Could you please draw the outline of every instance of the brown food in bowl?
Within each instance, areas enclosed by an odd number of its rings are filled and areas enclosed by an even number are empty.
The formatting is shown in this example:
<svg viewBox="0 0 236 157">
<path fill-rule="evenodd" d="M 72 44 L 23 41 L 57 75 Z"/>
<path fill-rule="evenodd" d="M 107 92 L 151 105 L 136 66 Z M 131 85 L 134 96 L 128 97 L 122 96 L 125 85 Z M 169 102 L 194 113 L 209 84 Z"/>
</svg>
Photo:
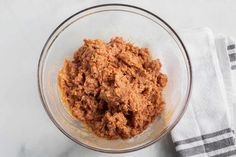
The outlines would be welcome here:
<svg viewBox="0 0 236 157">
<path fill-rule="evenodd" d="M 75 51 L 73 61 L 65 60 L 64 65 L 58 76 L 58 82 L 62 95 L 62 100 L 68 105 L 72 115 L 88 126 L 96 135 L 110 139 L 125 139 L 130 138 L 144 131 L 153 120 L 162 113 L 165 103 L 162 96 L 162 92 L 167 82 L 167 75 L 160 73 L 161 65 L 159 60 L 152 60 L 148 48 L 140 48 L 126 42 L 121 37 L 114 37 L 110 42 L 106 43 L 101 40 L 91 40 L 85 39 L 82 47 Z"/>
</svg>

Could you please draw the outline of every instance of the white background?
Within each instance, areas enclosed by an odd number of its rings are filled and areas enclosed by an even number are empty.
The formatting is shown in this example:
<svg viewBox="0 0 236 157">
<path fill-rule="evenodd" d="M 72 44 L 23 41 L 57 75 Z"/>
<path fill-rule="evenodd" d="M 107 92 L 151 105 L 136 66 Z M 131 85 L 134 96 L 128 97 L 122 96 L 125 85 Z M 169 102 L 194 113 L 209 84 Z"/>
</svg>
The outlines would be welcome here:
<svg viewBox="0 0 236 157">
<path fill-rule="evenodd" d="M 71 141 L 58 130 L 49 119 L 42 106 L 39 97 L 37 89 L 37 63 L 42 48 L 46 40 L 55 27 L 59 25 L 62 20 L 84 8 L 97 4 L 112 2 L 116 2 L 137 5 L 153 12 L 160 16 L 176 29 L 188 28 L 205 26 L 209 27 L 216 33 L 222 33 L 236 38 L 236 0 L 139 0 L 126 0 L 116 1 L 112 0 L 108 1 L 96 0 L 0 0 L 0 103 L 0 157 L 76 157 L 80 156 L 87 157 L 94 156 L 98 157 L 111 155 L 96 152 L 89 150 L 78 145 Z M 114 156 L 121 157 L 136 156 L 161 157 L 176 156 L 169 135 L 159 142 L 145 149 L 133 153 L 119 154 Z"/>
</svg>

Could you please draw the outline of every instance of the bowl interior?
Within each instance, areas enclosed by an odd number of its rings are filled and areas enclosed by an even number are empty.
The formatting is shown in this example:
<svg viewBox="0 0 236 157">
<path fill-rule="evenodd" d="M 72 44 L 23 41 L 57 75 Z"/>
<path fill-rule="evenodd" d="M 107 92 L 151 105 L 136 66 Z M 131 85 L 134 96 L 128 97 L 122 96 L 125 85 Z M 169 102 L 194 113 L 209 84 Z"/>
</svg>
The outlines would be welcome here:
<svg viewBox="0 0 236 157">
<path fill-rule="evenodd" d="M 76 14 L 68 19 L 57 28 L 51 36 L 44 47 L 39 65 L 39 83 L 40 91 L 44 105 L 51 118 L 60 130 L 76 142 L 93 149 L 108 152 L 122 152 L 134 150 L 148 145 L 157 140 L 172 128 L 180 118 L 186 106 L 190 90 L 191 82 L 191 74 L 189 62 L 186 53 L 182 44 L 179 40 L 177 35 L 160 19 L 153 15 L 145 11 L 132 6 L 116 5 L 105 5 L 91 8 Z M 84 37 L 94 39 L 96 38 L 108 41 L 115 36 L 121 36 L 127 41 L 129 41 L 140 47 L 145 47 L 149 48 L 152 54 L 153 58 L 160 58 L 162 65 L 162 72 L 167 74 L 168 78 L 168 84 L 164 92 L 164 96 L 166 103 L 164 114 L 159 118 L 141 134 L 129 140 L 108 140 L 97 137 L 85 129 L 78 120 L 74 119 L 67 111 L 66 107 L 60 99 L 60 93 L 57 84 L 57 76 L 59 71 L 62 67 L 65 58 L 72 59 L 74 50 L 82 45 Z"/>
</svg>

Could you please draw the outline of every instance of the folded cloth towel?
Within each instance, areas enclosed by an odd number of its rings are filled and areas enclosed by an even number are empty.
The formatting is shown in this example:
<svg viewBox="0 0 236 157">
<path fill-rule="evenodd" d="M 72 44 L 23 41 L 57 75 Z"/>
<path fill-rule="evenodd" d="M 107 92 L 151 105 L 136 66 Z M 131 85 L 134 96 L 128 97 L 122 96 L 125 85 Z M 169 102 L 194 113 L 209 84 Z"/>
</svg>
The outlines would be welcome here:
<svg viewBox="0 0 236 157">
<path fill-rule="evenodd" d="M 236 154 L 236 150 L 234 130 L 231 114 L 232 108 L 236 98 L 233 94 L 235 92 L 233 84 L 236 84 L 236 83 L 232 81 L 235 76 L 236 70 L 234 62 L 236 63 L 235 44 L 231 39 L 222 36 L 214 37 L 212 31 L 206 27 L 198 29 L 180 32 L 182 38 L 188 51 L 192 67 L 193 77 L 192 92 L 188 107 L 184 115 L 180 121 L 172 131 L 171 135 L 177 151 L 180 156 L 184 157 L 188 156 L 201 157 L 221 157 L 232 156 Z"/>
</svg>

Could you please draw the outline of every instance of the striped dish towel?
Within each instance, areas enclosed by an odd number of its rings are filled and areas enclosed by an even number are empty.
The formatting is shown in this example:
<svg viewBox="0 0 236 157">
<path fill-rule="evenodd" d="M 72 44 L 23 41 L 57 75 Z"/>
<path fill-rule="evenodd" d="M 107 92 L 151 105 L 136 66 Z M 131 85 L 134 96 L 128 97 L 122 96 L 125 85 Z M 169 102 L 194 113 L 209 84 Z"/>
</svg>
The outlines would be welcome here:
<svg viewBox="0 0 236 157">
<path fill-rule="evenodd" d="M 182 157 L 187 157 L 191 156 L 198 157 L 219 157 L 236 156 L 236 150 L 234 130 L 234 125 L 232 122 L 233 106 L 236 100 L 235 94 L 236 66 L 236 58 L 235 43 L 229 38 L 222 36 L 215 37 L 210 29 L 206 28 L 202 28 L 198 29 L 190 30 L 180 32 L 182 38 L 188 51 L 192 67 L 193 77 L 192 92 L 188 107 L 184 115 L 176 127 L 172 130 L 171 135 L 176 148 L 177 153 Z"/>
</svg>

